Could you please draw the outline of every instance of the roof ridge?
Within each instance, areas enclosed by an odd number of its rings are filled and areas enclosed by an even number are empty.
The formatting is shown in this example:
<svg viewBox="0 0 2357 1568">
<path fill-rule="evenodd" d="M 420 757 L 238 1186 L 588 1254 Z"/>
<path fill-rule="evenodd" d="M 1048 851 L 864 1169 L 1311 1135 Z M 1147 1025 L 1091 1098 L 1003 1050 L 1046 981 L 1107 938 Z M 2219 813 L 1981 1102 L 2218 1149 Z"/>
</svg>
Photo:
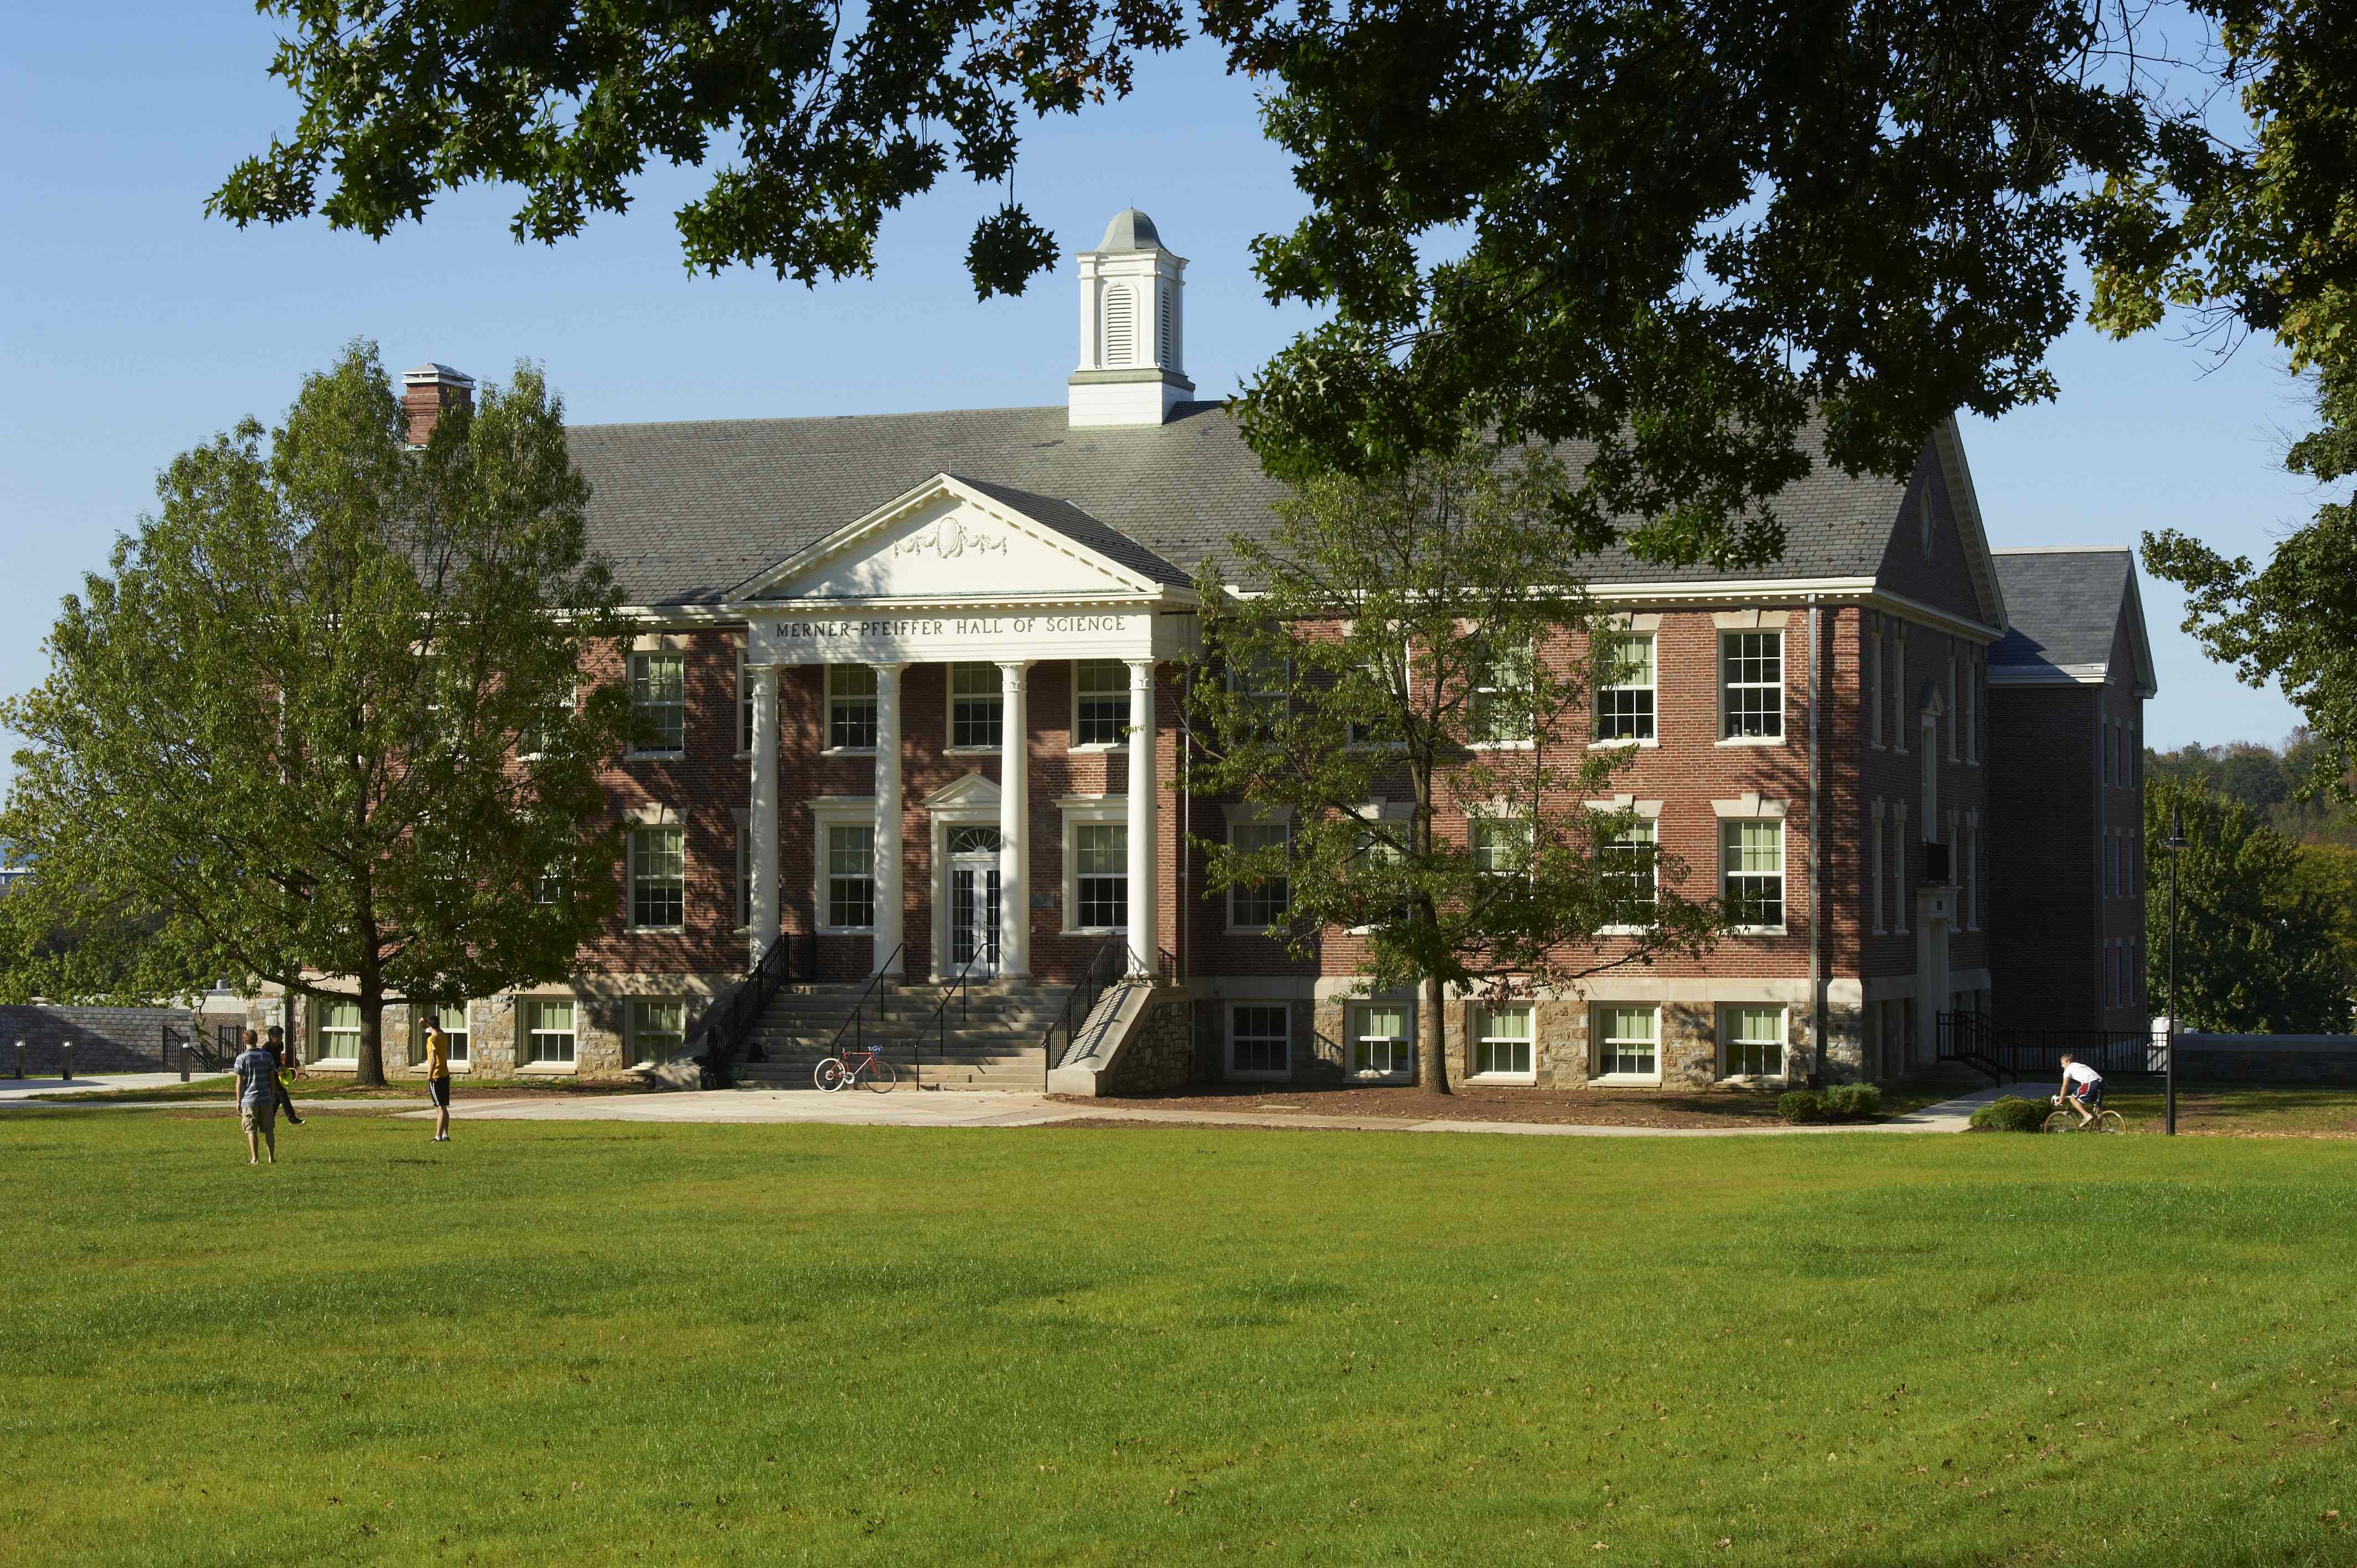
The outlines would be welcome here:
<svg viewBox="0 0 2357 1568">
<path fill-rule="evenodd" d="M 2112 544 L 2072 545 L 2069 543 L 2019 546 L 1992 547 L 1991 554 L 1998 555 L 2052 553 L 2117 554 L 2135 555 L 2134 546 Z"/>
</svg>

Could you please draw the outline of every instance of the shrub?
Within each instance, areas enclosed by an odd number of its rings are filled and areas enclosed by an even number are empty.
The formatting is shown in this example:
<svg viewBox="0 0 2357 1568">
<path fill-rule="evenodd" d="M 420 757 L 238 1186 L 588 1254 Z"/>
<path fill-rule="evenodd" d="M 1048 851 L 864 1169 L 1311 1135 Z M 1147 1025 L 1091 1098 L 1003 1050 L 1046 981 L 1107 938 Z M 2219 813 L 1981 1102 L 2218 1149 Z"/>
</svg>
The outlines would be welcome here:
<svg viewBox="0 0 2357 1568">
<path fill-rule="evenodd" d="M 1796 1124 L 1825 1120 L 1825 1109 L 1823 1101 L 1814 1090 L 1798 1090 L 1786 1092 L 1779 1096 L 1776 1105 L 1778 1114 L 1785 1122 Z"/>
<path fill-rule="evenodd" d="M 2035 1133 L 2040 1131 L 2051 1108 L 2045 1101 L 2006 1096 L 1982 1105 L 1972 1113 L 1970 1123 L 1975 1130 Z"/>
<path fill-rule="evenodd" d="M 1838 1121 L 1861 1121 L 1878 1115 L 1881 1109 L 1881 1092 L 1878 1086 L 1861 1081 L 1835 1085 L 1823 1092 L 1823 1101 L 1827 1119 Z"/>
</svg>

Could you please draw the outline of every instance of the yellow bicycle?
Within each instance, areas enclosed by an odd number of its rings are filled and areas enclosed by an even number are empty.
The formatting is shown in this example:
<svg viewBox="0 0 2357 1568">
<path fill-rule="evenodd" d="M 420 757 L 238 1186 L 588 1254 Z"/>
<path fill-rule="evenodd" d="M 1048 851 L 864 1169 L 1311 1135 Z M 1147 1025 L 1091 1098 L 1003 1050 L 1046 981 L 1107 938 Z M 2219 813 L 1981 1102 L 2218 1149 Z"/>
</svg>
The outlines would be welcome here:
<svg viewBox="0 0 2357 1568">
<path fill-rule="evenodd" d="M 2099 1110 L 2092 1120 L 2082 1125 L 2075 1112 L 2064 1105 L 2063 1097 L 2057 1095 L 2050 1098 L 2057 1108 L 2042 1122 L 2041 1131 L 2048 1133 L 2060 1133 L 2082 1131 L 2115 1134 L 2126 1133 L 2125 1120 L 2118 1112 L 2108 1110 Z"/>
</svg>

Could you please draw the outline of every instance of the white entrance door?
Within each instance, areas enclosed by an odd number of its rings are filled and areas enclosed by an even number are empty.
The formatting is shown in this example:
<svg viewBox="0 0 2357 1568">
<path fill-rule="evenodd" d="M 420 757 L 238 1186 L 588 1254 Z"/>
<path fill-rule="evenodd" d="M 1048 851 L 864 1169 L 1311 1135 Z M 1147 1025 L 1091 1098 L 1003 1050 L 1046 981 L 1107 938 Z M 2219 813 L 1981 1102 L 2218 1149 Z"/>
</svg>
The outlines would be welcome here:
<svg viewBox="0 0 2357 1568">
<path fill-rule="evenodd" d="M 949 911 L 949 976 L 968 973 L 977 978 L 996 974 L 999 962 L 1000 902 L 1000 834 L 996 828 L 958 826 L 950 829 L 944 895 Z"/>
</svg>

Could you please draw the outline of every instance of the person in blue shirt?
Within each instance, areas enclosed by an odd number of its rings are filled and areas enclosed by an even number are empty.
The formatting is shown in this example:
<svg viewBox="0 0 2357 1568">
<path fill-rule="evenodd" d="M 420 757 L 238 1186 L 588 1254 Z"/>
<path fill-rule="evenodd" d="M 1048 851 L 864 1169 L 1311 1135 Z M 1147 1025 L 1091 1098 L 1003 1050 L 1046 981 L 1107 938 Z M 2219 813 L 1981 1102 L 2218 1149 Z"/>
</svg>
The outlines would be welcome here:
<svg viewBox="0 0 2357 1568">
<path fill-rule="evenodd" d="M 249 1165 L 260 1163 L 263 1144 L 268 1147 L 269 1162 L 274 1165 L 274 1125 L 278 1090 L 275 1058 L 262 1045 L 255 1030 L 245 1031 L 245 1047 L 233 1062 L 242 1126 L 249 1147 Z"/>
</svg>

